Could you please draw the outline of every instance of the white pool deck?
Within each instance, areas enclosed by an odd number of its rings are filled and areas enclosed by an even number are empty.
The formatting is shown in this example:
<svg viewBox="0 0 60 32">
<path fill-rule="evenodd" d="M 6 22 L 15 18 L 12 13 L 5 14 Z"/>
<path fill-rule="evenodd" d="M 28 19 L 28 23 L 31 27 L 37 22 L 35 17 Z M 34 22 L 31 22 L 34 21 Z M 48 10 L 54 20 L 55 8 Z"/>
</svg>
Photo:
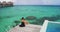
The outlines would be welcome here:
<svg viewBox="0 0 60 32">
<path fill-rule="evenodd" d="M 26 25 L 26 27 L 19 27 L 19 25 L 18 25 L 15 27 L 9 30 L 8 32 L 40 32 L 40 30 L 42 26 L 41 25 L 37 25 L 30 24 Z"/>
</svg>

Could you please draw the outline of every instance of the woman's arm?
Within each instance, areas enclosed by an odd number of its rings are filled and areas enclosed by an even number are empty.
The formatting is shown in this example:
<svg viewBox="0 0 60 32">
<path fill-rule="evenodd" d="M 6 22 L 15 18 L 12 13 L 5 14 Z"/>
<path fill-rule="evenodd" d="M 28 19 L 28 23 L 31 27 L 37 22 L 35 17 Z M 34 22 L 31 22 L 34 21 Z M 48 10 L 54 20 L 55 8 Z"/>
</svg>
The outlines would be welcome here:
<svg viewBox="0 0 60 32">
<path fill-rule="evenodd" d="M 25 21 L 26 24 L 29 24 L 29 22 Z"/>
</svg>

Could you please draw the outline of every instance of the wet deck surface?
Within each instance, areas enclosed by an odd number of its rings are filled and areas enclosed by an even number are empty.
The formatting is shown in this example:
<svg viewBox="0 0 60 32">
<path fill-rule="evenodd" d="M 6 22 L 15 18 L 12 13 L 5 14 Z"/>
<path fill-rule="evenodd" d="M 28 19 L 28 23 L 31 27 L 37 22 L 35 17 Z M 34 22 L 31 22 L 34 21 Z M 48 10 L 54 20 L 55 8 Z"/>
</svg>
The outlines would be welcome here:
<svg viewBox="0 0 60 32">
<path fill-rule="evenodd" d="M 30 25 L 26 25 L 26 27 L 19 27 L 19 25 L 15 27 L 8 31 L 11 32 L 40 32 L 41 26 L 39 25 L 28 24 Z"/>
</svg>

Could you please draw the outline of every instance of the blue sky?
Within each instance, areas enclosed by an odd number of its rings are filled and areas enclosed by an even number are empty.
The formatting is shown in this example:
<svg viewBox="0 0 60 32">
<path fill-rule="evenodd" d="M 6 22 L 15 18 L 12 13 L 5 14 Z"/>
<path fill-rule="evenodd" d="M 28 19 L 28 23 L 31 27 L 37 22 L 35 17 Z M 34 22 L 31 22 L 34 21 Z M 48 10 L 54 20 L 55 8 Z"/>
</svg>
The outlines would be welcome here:
<svg viewBox="0 0 60 32">
<path fill-rule="evenodd" d="M 60 0 L 0 0 L 1 1 L 13 1 L 15 5 L 60 5 Z"/>
<path fill-rule="evenodd" d="M 15 4 L 20 5 L 60 5 L 60 0 L 15 0 Z"/>
</svg>

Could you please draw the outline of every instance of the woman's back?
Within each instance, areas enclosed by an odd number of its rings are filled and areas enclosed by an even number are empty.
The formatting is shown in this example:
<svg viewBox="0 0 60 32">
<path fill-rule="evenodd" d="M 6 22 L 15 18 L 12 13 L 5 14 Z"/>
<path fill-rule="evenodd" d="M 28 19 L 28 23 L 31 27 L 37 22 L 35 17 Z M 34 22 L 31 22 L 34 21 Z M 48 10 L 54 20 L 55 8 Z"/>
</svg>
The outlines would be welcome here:
<svg viewBox="0 0 60 32">
<path fill-rule="evenodd" d="M 18 26 L 22 27 L 26 27 L 25 26 L 24 22 L 21 22 L 21 25 Z"/>
<path fill-rule="evenodd" d="M 26 23 L 27 25 L 28 23 L 24 18 L 23 16 L 21 20 L 21 25 L 18 25 L 21 27 L 25 27 Z"/>
</svg>

